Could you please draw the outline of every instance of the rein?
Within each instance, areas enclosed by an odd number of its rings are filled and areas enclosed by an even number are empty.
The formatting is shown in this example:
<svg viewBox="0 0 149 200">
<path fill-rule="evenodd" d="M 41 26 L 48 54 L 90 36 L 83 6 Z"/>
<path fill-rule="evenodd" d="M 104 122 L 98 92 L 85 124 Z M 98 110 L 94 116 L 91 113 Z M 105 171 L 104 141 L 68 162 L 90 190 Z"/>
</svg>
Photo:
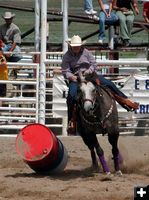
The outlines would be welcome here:
<svg viewBox="0 0 149 200">
<path fill-rule="evenodd" d="M 82 117 L 85 122 L 90 125 L 95 126 L 93 125 L 98 125 L 102 127 L 103 128 L 104 128 L 104 124 L 107 119 L 108 119 L 112 112 L 113 108 L 113 104 L 114 100 L 112 98 L 112 102 L 110 107 L 106 115 L 103 120 L 99 121 L 98 117 L 94 115 L 93 114 L 94 119 L 95 119 L 97 120 L 92 122 L 90 121 L 89 121 L 87 117 L 90 117 L 92 115 L 85 116 L 86 112 L 84 115 L 81 108 L 81 111 Z"/>
<path fill-rule="evenodd" d="M 104 119 L 100 120 L 98 116 L 94 114 L 96 110 L 94 110 L 98 108 L 96 107 L 94 107 L 89 113 L 89 114 L 84 111 L 84 109 L 82 109 L 81 105 L 79 105 L 80 109 L 80 111 L 83 121 L 90 126 L 98 126 L 102 128 L 103 131 L 106 127 L 105 126 L 105 121 L 108 119 L 112 112 L 114 107 L 114 100 L 111 94 L 110 93 L 110 92 L 103 88 L 104 91 L 110 96 L 111 96 L 111 103 L 110 107 L 108 111 L 105 115 Z M 93 104 L 93 101 L 89 99 L 86 99 L 82 102 L 89 101 Z M 101 94 L 98 90 L 98 93 L 100 97 L 104 95 L 102 94 Z M 94 120 L 89 119 L 91 118 Z M 97 103 L 96 104 L 97 106 Z"/>
</svg>

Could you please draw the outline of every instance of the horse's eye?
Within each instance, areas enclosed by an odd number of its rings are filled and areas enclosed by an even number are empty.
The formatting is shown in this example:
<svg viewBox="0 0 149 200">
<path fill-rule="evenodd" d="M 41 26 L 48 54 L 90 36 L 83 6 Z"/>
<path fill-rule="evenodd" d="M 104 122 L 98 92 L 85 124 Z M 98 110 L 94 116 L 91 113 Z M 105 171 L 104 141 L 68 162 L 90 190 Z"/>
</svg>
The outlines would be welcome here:
<svg viewBox="0 0 149 200">
<path fill-rule="evenodd" d="M 94 90 L 91 92 L 96 93 L 96 89 L 92 89 Z"/>
</svg>

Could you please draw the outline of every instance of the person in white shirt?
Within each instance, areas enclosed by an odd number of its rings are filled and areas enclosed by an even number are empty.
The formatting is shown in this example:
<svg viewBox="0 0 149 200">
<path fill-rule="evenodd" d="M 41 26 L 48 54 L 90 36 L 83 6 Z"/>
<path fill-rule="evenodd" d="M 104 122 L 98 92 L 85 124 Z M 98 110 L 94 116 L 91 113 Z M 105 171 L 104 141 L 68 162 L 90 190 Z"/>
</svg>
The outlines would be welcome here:
<svg viewBox="0 0 149 200">
<path fill-rule="evenodd" d="M 99 13 L 99 33 L 98 42 L 99 44 L 103 44 L 103 42 L 106 36 L 105 35 L 105 24 L 110 25 L 117 21 L 118 21 L 118 17 L 117 16 L 114 12 L 113 10 L 112 12 L 112 0 L 98 0 L 99 5 L 101 9 Z"/>
</svg>

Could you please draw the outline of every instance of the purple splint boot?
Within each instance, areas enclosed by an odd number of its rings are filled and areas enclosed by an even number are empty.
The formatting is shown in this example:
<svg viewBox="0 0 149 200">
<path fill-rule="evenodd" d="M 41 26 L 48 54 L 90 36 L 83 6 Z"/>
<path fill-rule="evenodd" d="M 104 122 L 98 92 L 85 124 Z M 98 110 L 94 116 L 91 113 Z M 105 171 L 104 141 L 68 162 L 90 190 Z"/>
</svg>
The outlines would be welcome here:
<svg viewBox="0 0 149 200">
<path fill-rule="evenodd" d="M 104 172 L 110 172 L 109 168 L 105 160 L 104 155 L 100 156 L 99 158 Z"/>
<path fill-rule="evenodd" d="M 120 165 L 123 161 L 123 159 L 120 153 L 117 154 L 119 155 L 115 158 L 114 159 L 114 163 L 115 171 L 119 171 L 120 169 Z"/>
</svg>

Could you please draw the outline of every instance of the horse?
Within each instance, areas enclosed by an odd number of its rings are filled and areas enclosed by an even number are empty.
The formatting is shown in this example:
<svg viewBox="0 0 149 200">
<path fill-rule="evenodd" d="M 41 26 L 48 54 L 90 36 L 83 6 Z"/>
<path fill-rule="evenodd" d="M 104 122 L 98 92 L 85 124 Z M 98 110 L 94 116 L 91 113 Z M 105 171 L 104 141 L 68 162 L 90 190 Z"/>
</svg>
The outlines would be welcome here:
<svg viewBox="0 0 149 200">
<path fill-rule="evenodd" d="M 108 140 L 112 147 L 112 151 L 115 171 L 116 174 L 121 176 L 122 174 L 120 167 L 120 162 L 122 162 L 122 157 L 118 148 L 119 131 L 118 122 L 118 113 L 116 103 L 114 98 L 109 90 L 100 84 L 97 74 L 93 73 L 86 76 L 79 75 L 80 80 L 78 85 L 77 98 L 76 110 L 77 122 L 77 130 L 79 134 L 82 138 L 85 144 L 86 144 L 90 151 L 92 162 L 92 166 L 97 169 L 98 164 L 97 155 L 100 162 L 104 172 L 111 175 L 109 167 L 105 159 L 103 150 L 99 143 L 97 138 L 97 134 L 102 133 L 102 135 L 108 134 Z"/>
</svg>

